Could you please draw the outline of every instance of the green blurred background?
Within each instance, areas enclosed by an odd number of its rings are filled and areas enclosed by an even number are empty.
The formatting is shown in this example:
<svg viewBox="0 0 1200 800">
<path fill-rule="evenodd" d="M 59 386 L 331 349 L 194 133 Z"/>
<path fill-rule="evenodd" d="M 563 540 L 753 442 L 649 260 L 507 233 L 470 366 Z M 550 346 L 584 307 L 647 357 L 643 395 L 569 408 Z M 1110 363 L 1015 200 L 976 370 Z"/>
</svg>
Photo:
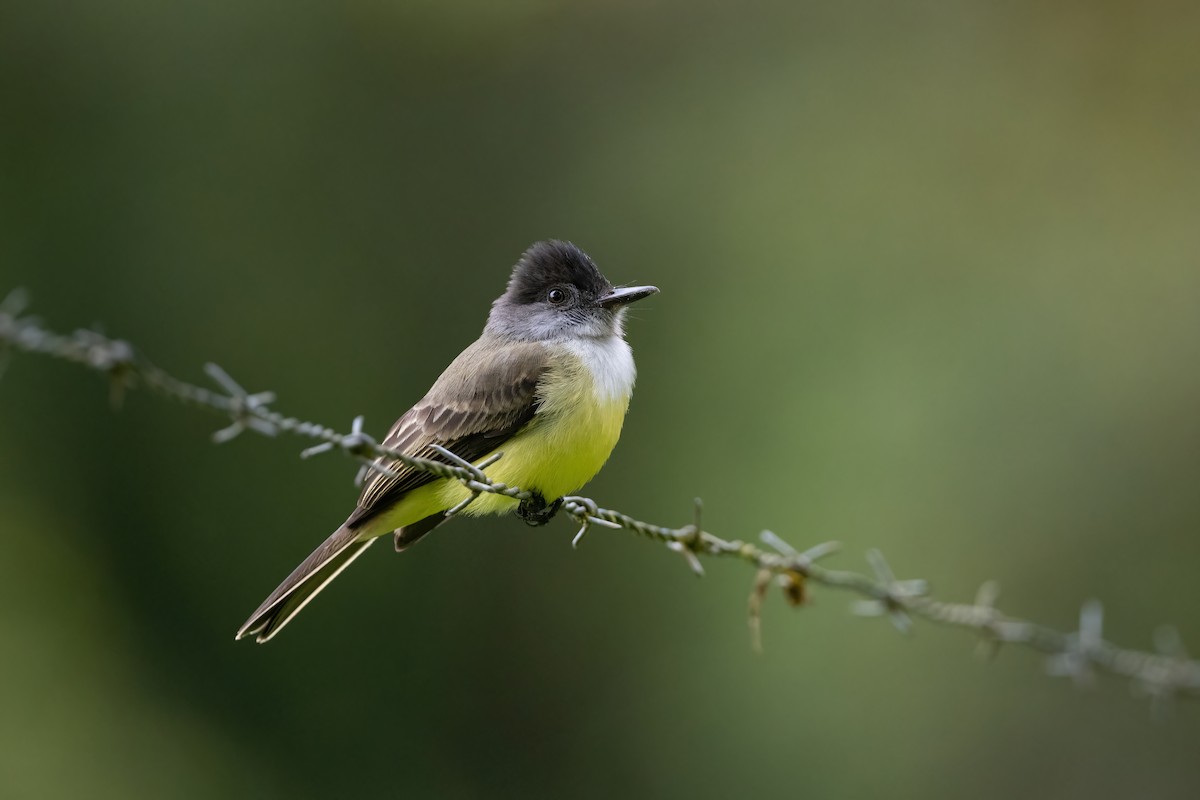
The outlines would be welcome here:
<svg viewBox="0 0 1200 800">
<path fill-rule="evenodd" d="M 62 330 L 99 323 L 184 378 L 215 360 L 253 390 L 275 389 L 282 410 L 345 428 L 357 413 L 379 434 L 476 334 L 518 254 L 536 238 L 572 238 L 617 282 L 656 282 L 663 293 L 635 309 L 629 330 L 642 374 L 620 446 L 587 493 L 644 519 L 682 524 L 699 494 L 713 532 L 750 538 L 768 526 L 801 547 L 835 537 L 846 547 L 833 563 L 858 568 L 868 547 L 882 547 L 901 577 L 927 577 L 940 595 L 967 600 L 986 577 L 1001 581 L 1004 609 L 1067 628 L 1085 597 L 1104 599 L 1110 637 L 1143 648 L 1164 621 L 1200 644 L 1200 263 L 1200 5 L 1144 3 L 635 2 L 55 3 L 8 0 L 0 11 L 0 293 L 25 285 L 46 322 Z M 1085 693 L 1045 677 L 1037 655 L 1009 648 L 989 665 L 973 659 L 970 635 L 923 625 L 910 638 L 846 613 L 847 596 L 821 591 L 799 612 L 772 596 L 765 615 L 766 655 L 752 653 L 744 616 L 750 570 L 715 561 L 701 582 L 662 547 L 598 530 L 574 553 L 566 520 L 535 531 L 512 519 L 455 522 L 402 558 L 376 547 L 268 647 L 233 642 L 235 627 L 352 506 L 354 465 L 339 456 L 300 462 L 301 441 L 245 437 L 217 448 L 207 438 L 220 420 L 138 392 L 113 414 L 102 381 L 75 367 L 31 356 L 15 358 L 0 386 L 0 797 L 163 797 L 1188 797 L 1200 796 L 1200 705 L 1186 703 L 1161 723 L 1117 680 Z"/>
</svg>

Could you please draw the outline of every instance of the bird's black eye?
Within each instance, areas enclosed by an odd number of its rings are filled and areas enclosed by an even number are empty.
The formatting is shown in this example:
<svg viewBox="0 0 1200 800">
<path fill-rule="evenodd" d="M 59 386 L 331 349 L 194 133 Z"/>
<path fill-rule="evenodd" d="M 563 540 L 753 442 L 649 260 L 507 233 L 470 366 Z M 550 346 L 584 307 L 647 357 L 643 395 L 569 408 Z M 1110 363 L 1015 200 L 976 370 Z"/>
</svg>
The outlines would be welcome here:
<svg viewBox="0 0 1200 800">
<path fill-rule="evenodd" d="M 548 302 L 554 305 L 562 305 L 568 300 L 568 294 L 565 289 L 556 287 L 549 290 L 546 297 Z"/>
</svg>

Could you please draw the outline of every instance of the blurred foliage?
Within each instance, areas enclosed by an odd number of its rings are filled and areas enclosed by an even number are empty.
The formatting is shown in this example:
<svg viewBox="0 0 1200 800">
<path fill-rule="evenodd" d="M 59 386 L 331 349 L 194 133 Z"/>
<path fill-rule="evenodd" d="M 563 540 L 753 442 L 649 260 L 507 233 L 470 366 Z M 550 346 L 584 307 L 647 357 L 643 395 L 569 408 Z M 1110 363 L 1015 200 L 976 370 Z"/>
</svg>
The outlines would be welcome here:
<svg viewBox="0 0 1200 800">
<path fill-rule="evenodd" d="M 1002 608 L 1068 627 L 1084 597 L 1102 597 L 1114 640 L 1147 647 L 1154 624 L 1176 622 L 1188 642 L 1200 642 L 1195 571 L 1200 561 L 1200 225 L 1200 7 L 1183 4 L 654 2 L 40 3 L 10 0 L 0 10 L 0 292 L 22 284 L 56 328 L 101 322 L 183 377 L 214 359 L 251 389 L 276 389 L 286 410 L 343 426 L 358 412 L 380 433 L 474 336 L 520 250 L 539 237 L 572 238 L 615 280 L 652 282 L 664 289 L 629 325 L 642 376 L 621 445 L 588 494 L 645 519 L 684 523 L 698 494 L 714 532 L 745 537 L 769 526 L 800 546 L 838 537 L 848 559 L 881 546 L 900 575 L 930 578 L 940 595 L 969 598 L 984 577 L 1003 583 Z M 1008 652 L 981 666 L 967 637 L 922 626 L 910 639 L 844 613 L 842 598 L 818 592 L 810 609 L 767 605 L 765 657 L 752 654 L 744 620 L 749 574 L 719 563 L 699 582 L 669 554 L 599 530 L 575 553 L 566 523 L 533 532 L 511 519 L 456 522 L 401 558 L 374 549 L 270 646 L 234 645 L 235 626 L 349 510 L 353 465 L 333 458 L 300 463 L 295 442 L 248 439 L 211 447 L 211 419 L 136 393 L 115 415 L 101 383 L 70 367 L 29 357 L 14 361 L 0 385 L 0 794 L 6 797 L 721 796 L 795 792 L 817 797 L 1197 796 L 1200 711 L 1190 704 L 1160 725 L 1115 682 L 1087 695 L 1045 679 L 1031 654 Z"/>
</svg>

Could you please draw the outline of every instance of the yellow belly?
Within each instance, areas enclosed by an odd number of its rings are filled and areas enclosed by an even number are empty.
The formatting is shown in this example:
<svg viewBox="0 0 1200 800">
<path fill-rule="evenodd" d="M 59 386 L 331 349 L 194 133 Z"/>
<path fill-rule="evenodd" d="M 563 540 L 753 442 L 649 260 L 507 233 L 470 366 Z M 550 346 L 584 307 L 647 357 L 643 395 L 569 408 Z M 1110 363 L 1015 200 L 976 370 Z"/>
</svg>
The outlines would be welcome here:
<svg viewBox="0 0 1200 800">
<path fill-rule="evenodd" d="M 533 420 L 518 434 L 497 449 L 504 455 L 485 471 L 493 480 L 523 489 L 539 491 L 548 501 L 579 490 L 601 469 L 618 441 L 629 402 L 629 396 L 610 399 L 598 398 L 590 373 L 580 365 L 578 369 L 562 370 L 550 376 L 540 390 L 540 407 Z M 367 536 L 382 535 L 454 506 L 469 496 L 469 492 L 460 482 L 441 479 L 413 490 L 389 512 L 383 515 Z M 518 500 L 485 492 L 461 513 L 472 515 L 501 513 L 515 509 Z"/>
</svg>

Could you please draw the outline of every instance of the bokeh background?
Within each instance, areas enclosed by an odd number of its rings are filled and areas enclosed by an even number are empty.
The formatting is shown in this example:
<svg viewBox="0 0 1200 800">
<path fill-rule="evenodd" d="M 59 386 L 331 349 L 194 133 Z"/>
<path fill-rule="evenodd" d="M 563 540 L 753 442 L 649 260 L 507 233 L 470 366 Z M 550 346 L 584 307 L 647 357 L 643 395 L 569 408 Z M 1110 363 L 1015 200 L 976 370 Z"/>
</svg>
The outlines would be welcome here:
<svg viewBox="0 0 1200 800">
<path fill-rule="evenodd" d="M 1101 597 L 1111 638 L 1145 648 L 1161 622 L 1200 644 L 1200 47 L 1200 5 L 1179 3 L 489 2 L 8 2 L 0 10 L 0 293 L 25 285 L 46 322 L 62 330 L 99 323 L 175 373 L 199 382 L 210 359 L 254 389 L 275 389 L 281 410 L 344 427 L 358 413 L 380 434 L 476 333 L 518 254 L 537 238 L 572 238 L 617 282 L 656 282 L 664 292 L 635 309 L 629 329 L 642 374 L 621 445 L 587 493 L 644 519 L 682 524 L 701 495 L 712 531 L 748 538 L 769 527 L 799 546 L 840 539 L 839 566 L 860 567 L 867 548 L 882 547 L 901 577 L 926 577 L 944 597 L 968 600 L 983 579 L 999 579 L 1006 610 L 1069 629 L 1084 598 Z M 923 625 L 909 638 L 846 612 L 847 596 L 823 591 L 797 612 L 770 598 L 762 657 L 752 652 L 744 615 L 750 570 L 718 561 L 697 581 L 675 555 L 625 534 L 597 531 L 574 553 L 567 521 L 534 531 L 511 519 L 455 522 L 402 557 L 375 547 L 268 647 L 232 641 L 244 617 L 343 517 L 355 498 L 352 463 L 336 455 L 301 463 L 301 440 L 244 437 L 219 448 L 207 440 L 221 420 L 137 392 L 114 414 L 103 381 L 73 366 L 31 356 L 14 358 L 0 386 L 0 797 L 101 797 L 1198 797 L 1200 705 L 1185 702 L 1161 723 L 1117 680 L 1086 693 L 1045 677 L 1039 656 L 1010 648 L 991 664 L 973 660 L 970 634 Z"/>
</svg>

